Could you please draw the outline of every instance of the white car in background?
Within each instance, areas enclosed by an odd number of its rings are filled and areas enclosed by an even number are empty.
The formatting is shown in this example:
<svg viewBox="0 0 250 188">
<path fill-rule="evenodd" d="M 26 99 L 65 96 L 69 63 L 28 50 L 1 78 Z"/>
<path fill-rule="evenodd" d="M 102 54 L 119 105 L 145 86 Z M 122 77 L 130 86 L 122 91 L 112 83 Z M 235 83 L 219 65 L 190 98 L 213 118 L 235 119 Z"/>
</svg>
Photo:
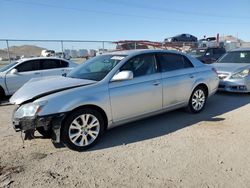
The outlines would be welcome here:
<svg viewBox="0 0 250 188">
<path fill-rule="evenodd" d="M 11 95 L 32 78 L 40 78 L 50 76 L 55 76 L 67 74 L 70 71 L 75 67 L 77 66 L 77 64 L 67 60 L 59 58 L 53 57 L 38 57 L 34 58 L 29 58 L 21 59 L 17 61 L 11 63 L 5 66 L 0 68 L 0 99 L 4 97 L 5 96 L 9 96 Z"/>
</svg>

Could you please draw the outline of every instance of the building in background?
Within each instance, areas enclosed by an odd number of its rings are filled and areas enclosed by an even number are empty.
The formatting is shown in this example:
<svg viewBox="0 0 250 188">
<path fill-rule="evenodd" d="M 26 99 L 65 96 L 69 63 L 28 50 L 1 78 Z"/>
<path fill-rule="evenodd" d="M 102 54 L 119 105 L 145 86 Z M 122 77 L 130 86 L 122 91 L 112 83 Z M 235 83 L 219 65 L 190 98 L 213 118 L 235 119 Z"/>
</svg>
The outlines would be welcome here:
<svg viewBox="0 0 250 188">
<path fill-rule="evenodd" d="M 78 56 L 78 51 L 73 49 L 71 50 L 70 51 L 70 57 L 73 58 L 77 58 Z"/>
<path fill-rule="evenodd" d="M 89 56 L 88 51 L 87 49 L 79 49 L 78 52 L 78 57 L 85 58 Z"/>
</svg>

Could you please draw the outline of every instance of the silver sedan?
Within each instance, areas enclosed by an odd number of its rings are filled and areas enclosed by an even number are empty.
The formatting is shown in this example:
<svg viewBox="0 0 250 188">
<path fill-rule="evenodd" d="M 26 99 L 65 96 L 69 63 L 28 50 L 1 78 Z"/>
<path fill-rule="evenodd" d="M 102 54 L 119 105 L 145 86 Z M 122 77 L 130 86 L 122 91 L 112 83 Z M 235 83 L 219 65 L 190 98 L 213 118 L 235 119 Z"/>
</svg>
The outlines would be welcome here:
<svg viewBox="0 0 250 188">
<path fill-rule="evenodd" d="M 55 142 L 62 142 L 71 149 L 82 151 L 94 145 L 101 137 L 106 130 L 119 125 L 157 114 L 179 108 L 186 107 L 191 113 L 198 113 L 203 110 L 208 97 L 212 95 L 217 91 L 219 80 L 215 69 L 209 66 L 203 64 L 199 61 L 189 56 L 178 52 L 158 50 L 136 50 L 132 51 L 122 51 L 98 56 L 89 60 L 69 73 L 66 77 L 58 77 L 47 79 L 31 81 L 26 84 L 17 92 L 11 97 L 10 102 L 18 106 L 13 115 L 13 123 L 16 131 L 33 132 L 37 130 L 45 136 L 51 136 Z"/>
<path fill-rule="evenodd" d="M 212 65 L 217 69 L 219 78 L 220 78 L 219 90 L 227 91 L 232 92 L 237 92 L 246 93 L 250 92 L 250 48 L 246 49 L 237 49 L 226 53 L 222 58 L 217 61 L 218 62 Z"/>
</svg>

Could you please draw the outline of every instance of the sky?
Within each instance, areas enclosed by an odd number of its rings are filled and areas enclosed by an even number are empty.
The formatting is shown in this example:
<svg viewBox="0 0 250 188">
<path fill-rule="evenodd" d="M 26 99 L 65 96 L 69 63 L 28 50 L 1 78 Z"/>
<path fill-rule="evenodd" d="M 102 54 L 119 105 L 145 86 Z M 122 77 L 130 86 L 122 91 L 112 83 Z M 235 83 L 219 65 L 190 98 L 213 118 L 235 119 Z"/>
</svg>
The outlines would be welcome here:
<svg viewBox="0 0 250 188">
<path fill-rule="evenodd" d="M 108 0 L 13 0 L 0 0 L 0 16 L 1 20 L 0 33 L 0 38 L 17 39 L 65 39 L 88 40 L 106 40 L 110 41 L 117 40 L 143 40 L 162 41 L 166 38 L 182 33 L 188 33 L 201 38 L 205 35 L 208 36 L 214 36 L 218 33 L 221 35 L 234 35 L 246 41 L 250 41 L 250 0 L 240 0 L 236 1 L 230 0 L 211 0 L 207 1 L 191 0 Z"/>
</svg>

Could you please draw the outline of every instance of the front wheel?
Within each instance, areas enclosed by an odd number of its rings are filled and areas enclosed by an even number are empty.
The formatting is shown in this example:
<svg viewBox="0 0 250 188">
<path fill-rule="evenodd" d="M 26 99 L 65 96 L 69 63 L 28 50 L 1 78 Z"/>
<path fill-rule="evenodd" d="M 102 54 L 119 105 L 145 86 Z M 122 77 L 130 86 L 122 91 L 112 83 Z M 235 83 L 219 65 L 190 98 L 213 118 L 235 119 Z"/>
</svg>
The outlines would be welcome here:
<svg viewBox="0 0 250 188">
<path fill-rule="evenodd" d="M 62 127 L 62 133 L 61 137 L 62 141 L 65 145 L 71 149 L 78 151 L 83 151 L 91 147 L 96 144 L 104 132 L 104 120 L 102 116 L 98 111 L 91 109 L 81 109 L 76 111 L 69 115 L 69 116 L 65 121 Z"/>
<path fill-rule="evenodd" d="M 196 88 L 195 88 L 189 100 L 189 104 L 188 105 L 187 110 L 192 113 L 198 113 L 202 111 L 206 103 L 207 99 L 207 92 L 205 88 L 200 86 Z"/>
<path fill-rule="evenodd" d="M 5 97 L 5 93 L 1 86 L 0 87 L 0 104 L 1 102 Z"/>
</svg>

